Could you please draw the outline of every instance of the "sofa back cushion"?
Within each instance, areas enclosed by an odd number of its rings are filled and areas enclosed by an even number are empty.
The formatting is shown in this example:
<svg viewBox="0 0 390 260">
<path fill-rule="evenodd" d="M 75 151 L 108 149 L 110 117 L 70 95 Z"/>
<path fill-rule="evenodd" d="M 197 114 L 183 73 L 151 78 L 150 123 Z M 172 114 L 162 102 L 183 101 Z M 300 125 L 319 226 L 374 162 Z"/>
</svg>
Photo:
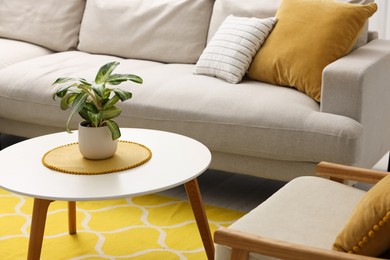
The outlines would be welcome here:
<svg viewBox="0 0 390 260">
<path fill-rule="evenodd" d="M 77 47 L 80 24 L 85 5 L 85 0 L 30 0 L 0 0 L 0 37 L 24 41 L 40 45 L 55 51 L 65 51 Z"/>
<path fill-rule="evenodd" d="M 210 23 L 208 38 L 209 42 L 213 36 L 226 17 L 232 14 L 232 15 L 248 17 L 266 18 L 275 16 L 277 10 L 282 0 L 239 0 L 241 1 L 233 0 L 216 0 L 215 3 Z M 357 41 L 355 48 L 359 47 L 367 43 L 368 26 L 366 25 L 360 36 Z M 338 0 L 336 1 L 358 4 L 365 4 L 370 3 L 375 1 L 373 0 Z"/>
<path fill-rule="evenodd" d="M 224 20 L 230 15 L 242 17 L 248 17 L 265 18 L 274 17 L 281 0 L 239 0 L 241 1 L 233 0 L 216 0 L 213 10 L 208 34 L 208 41 L 210 41 Z"/>
<path fill-rule="evenodd" d="M 96 0 L 87 2 L 84 17 L 82 22 L 78 49 L 85 52 L 114 55 L 126 58 L 130 58 L 150 60 L 171 63 L 195 63 L 206 45 L 207 33 L 214 0 L 130 0 Z"/>
</svg>

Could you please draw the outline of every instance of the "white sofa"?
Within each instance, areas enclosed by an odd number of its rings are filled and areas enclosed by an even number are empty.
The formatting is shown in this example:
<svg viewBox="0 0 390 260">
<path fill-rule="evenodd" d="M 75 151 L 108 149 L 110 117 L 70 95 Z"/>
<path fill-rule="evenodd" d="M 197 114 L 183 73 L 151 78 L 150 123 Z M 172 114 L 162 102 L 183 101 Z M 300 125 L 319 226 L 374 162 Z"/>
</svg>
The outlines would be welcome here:
<svg viewBox="0 0 390 260">
<path fill-rule="evenodd" d="M 131 100 L 121 104 L 123 111 L 117 122 L 122 127 L 149 128 L 176 132 L 196 139 L 208 146 L 213 156 L 211 168 L 226 171 L 252 175 L 260 177 L 287 181 L 302 175 L 313 175 L 317 162 L 326 161 L 371 168 L 390 148 L 390 41 L 373 39 L 368 42 L 366 38 L 362 46 L 327 66 L 323 71 L 321 101 L 317 102 L 305 94 L 293 88 L 279 86 L 246 78 L 239 84 L 232 84 L 218 78 L 193 73 L 197 61 L 206 45 L 225 17 L 230 15 L 265 18 L 275 15 L 280 1 L 268 0 L 195 0 L 138 0 L 134 1 L 104 0 L 1 1 L 0 19 L 0 133 L 29 137 L 63 131 L 69 111 L 61 111 L 58 103 L 51 98 L 54 89 L 51 85 L 59 76 L 83 77 L 91 79 L 101 65 L 116 60 L 120 62 L 117 72 L 137 74 L 144 79 L 144 85 L 122 84 L 134 94 Z M 74 120 L 72 126 L 76 129 L 78 121 Z"/>
</svg>

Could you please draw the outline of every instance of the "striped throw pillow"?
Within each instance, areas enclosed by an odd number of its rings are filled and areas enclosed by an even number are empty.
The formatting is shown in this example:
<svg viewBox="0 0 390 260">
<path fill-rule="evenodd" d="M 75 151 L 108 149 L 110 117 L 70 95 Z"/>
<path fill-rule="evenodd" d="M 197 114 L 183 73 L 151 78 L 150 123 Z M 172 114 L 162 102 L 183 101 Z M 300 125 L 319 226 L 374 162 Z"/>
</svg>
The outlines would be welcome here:
<svg viewBox="0 0 390 260">
<path fill-rule="evenodd" d="M 231 15 L 226 18 L 202 53 L 194 68 L 194 74 L 198 74 L 212 76 L 223 79 L 231 83 L 239 83 L 247 71 L 251 63 L 253 58 L 272 30 L 278 18 L 273 17 L 264 19 L 254 18 L 238 17 Z"/>
</svg>

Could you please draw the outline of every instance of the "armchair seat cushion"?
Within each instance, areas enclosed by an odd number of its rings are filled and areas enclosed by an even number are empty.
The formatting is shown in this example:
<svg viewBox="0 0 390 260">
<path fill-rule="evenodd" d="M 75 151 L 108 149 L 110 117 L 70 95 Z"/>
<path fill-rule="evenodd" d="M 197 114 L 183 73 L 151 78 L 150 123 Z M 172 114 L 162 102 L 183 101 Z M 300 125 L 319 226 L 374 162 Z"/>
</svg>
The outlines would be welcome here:
<svg viewBox="0 0 390 260">
<path fill-rule="evenodd" d="M 278 240 L 331 250 L 334 241 L 337 235 L 347 222 L 353 210 L 364 194 L 366 192 L 349 186 L 318 177 L 300 177 L 293 180 L 287 184 L 263 203 L 230 226 L 229 228 L 264 237 L 269 237 Z M 216 245 L 216 260 L 230 259 L 230 249 L 220 245 Z M 254 254 L 250 254 L 250 259 L 271 259 L 262 255 Z"/>
</svg>

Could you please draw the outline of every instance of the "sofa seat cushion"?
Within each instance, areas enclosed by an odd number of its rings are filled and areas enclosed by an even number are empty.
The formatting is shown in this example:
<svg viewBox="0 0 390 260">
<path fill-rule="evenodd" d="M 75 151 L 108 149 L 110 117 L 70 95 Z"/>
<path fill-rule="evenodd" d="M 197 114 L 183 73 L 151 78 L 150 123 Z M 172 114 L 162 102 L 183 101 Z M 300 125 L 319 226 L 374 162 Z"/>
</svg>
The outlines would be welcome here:
<svg viewBox="0 0 390 260">
<path fill-rule="evenodd" d="M 164 130 L 180 133 L 195 138 L 209 147 L 212 151 L 271 159 L 292 161 L 317 162 L 324 160 L 349 164 L 354 163 L 352 158 L 356 158 L 362 127 L 358 122 L 346 117 L 319 112 L 319 104 L 304 94 L 291 88 L 277 87 L 268 84 L 244 79 L 239 85 L 231 84 L 216 78 L 200 75 L 193 75 L 194 64 L 166 64 L 148 61 L 115 58 L 110 56 L 91 54 L 74 51 L 45 56 L 13 65 L 0 71 L 0 117 L 33 123 L 38 122 L 43 125 L 56 126 L 64 129 L 69 111 L 61 111 L 57 102 L 52 100 L 51 96 L 54 90 L 51 86 L 55 79 L 62 76 L 83 77 L 91 81 L 101 65 L 117 59 L 121 64 L 117 67 L 117 73 L 133 73 L 144 78 L 144 84 L 125 83 L 120 86 L 134 93 L 132 99 L 119 105 L 123 108 L 122 114 L 117 120 L 121 127 L 140 127 Z M 77 127 L 78 121 L 74 120 L 72 127 Z"/>
<path fill-rule="evenodd" d="M 26 60 L 32 58 L 41 56 L 53 53 L 52 51 L 43 47 L 29 43 L 10 39 L 0 38 L 0 69 L 1 69 L 15 63 Z"/>
<path fill-rule="evenodd" d="M 264 202 L 240 219 L 231 225 L 229 228 L 261 236 L 294 243 L 331 250 L 335 238 L 347 221 L 355 206 L 363 196 L 365 192 L 349 186 L 317 177 L 298 177 L 287 184 Z M 216 259 L 230 259 L 230 249 L 221 245 L 217 245 L 216 250 Z M 251 254 L 249 259 L 270 259 L 272 258 L 257 254 Z"/>
</svg>

